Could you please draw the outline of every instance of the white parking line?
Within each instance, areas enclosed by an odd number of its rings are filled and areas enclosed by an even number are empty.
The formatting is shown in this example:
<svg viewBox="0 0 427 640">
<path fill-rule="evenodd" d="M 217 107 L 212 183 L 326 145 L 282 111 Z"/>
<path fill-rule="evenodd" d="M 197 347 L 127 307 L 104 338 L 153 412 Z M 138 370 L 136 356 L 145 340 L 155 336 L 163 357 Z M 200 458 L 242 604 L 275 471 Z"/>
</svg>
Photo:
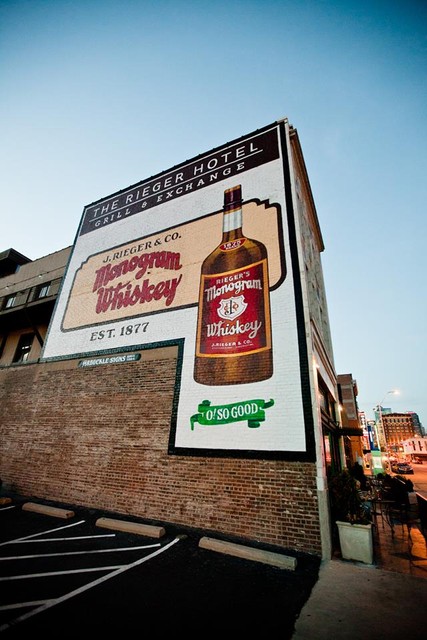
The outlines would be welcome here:
<svg viewBox="0 0 427 640">
<path fill-rule="evenodd" d="M 5 630 L 49 608 L 74 597 L 75 596 L 100 584 L 128 570 L 141 564 L 162 553 L 181 540 L 182 536 L 178 536 L 168 544 L 149 555 L 142 558 L 128 565 L 119 568 L 111 573 L 83 586 L 60 597 L 51 601 L 47 602 L 41 606 L 33 610 L 22 615 L 9 623 L 0 626 L 0 632 Z"/>
<path fill-rule="evenodd" d="M 33 543 L 59 541 L 71 541 L 87 539 L 95 539 L 109 537 L 114 537 L 117 535 L 114 533 L 112 534 L 107 534 L 84 536 L 75 536 L 59 538 L 50 538 L 33 540 L 21 539 L 13 541 L 14 544 L 23 544 L 28 542 Z"/>
<path fill-rule="evenodd" d="M 45 535 L 52 532 L 61 530 L 79 525 L 85 523 L 85 520 L 82 520 L 75 523 L 55 528 L 50 530 L 44 531 L 38 533 L 32 534 L 28 536 L 0 543 L 0 546 L 2 546 L 19 542 L 33 538 L 41 535 Z"/>
<path fill-rule="evenodd" d="M 109 553 L 123 551 L 141 550 L 160 546 L 160 542 L 148 545 L 131 547 L 119 548 L 103 549 L 87 550 L 67 552 L 59 552 L 43 554 L 37 554 L 18 556 L 0 557 L 0 561 L 41 558 L 54 557 L 58 556 L 63 557 L 67 556 L 80 555 L 100 553 Z"/>
<path fill-rule="evenodd" d="M 3 510 L 4 511 L 11 509 L 16 508 L 16 505 L 10 505 L 12 506 L 4 507 L 0 508 L 0 514 Z"/>
<path fill-rule="evenodd" d="M 31 607 L 39 606 L 47 603 L 51 601 L 51 599 L 47 599 L 49 600 L 28 601 L 30 602 L 15 603 L 7 605 L 0 606 L 0 611 L 4 611 L 16 609 L 20 608 Z"/>
<path fill-rule="evenodd" d="M 116 566 L 111 566 L 88 568 L 77 569 L 73 570 L 59 571 L 48 572 L 32 574 L 25 574 L 12 576 L 0 577 L 0 582 L 4 582 L 16 580 L 26 579 L 30 579 L 44 577 L 51 577 L 61 575 L 65 575 L 101 571 L 107 571 L 120 569 L 129 565 L 114 565 Z"/>
</svg>

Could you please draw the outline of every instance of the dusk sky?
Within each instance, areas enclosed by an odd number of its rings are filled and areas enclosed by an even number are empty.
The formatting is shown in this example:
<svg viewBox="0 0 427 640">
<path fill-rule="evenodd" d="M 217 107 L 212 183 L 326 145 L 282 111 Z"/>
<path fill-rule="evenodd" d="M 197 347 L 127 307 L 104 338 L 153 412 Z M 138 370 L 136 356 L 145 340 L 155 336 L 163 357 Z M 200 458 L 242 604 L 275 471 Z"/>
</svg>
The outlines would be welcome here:
<svg viewBox="0 0 427 640">
<path fill-rule="evenodd" d="M 2 216 L 0 252 L 12 247 L 33 260 L 73 244 L 84 206 L 284 117 L 298 130 L 325 246 L 322 260 L 337 373 L 351 373 L 358 383 L 360 409 L 373 420 L 373 407 L 380 402 L 396 411 L 415 411 L 427 429 L 427 285 L 427 3 L 423 0 L 233 0 L 209 2 L 172 0 L 0 0 L 0 169 Z M 387 392 L 399 388 L 399 397 Z"/>
</svg>

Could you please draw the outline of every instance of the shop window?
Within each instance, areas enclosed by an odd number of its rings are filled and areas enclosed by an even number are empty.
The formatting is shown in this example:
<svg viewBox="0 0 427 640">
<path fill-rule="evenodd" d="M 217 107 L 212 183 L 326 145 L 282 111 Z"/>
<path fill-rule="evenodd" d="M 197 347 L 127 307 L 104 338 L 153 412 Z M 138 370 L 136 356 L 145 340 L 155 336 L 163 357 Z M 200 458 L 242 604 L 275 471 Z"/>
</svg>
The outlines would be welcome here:
<svg viewBox="0 0 427 640">
<path fill-rule="evenodd" d="M 330 468 L 332 464 L 332 457 L 330 439 L 331 438 L 330 434 L 326 434 L 328 435 L 324 435 L 324 446 L 325 460 L 327 468 Z"/>
<path fill-rule="evenodd" d="M 30 353 L 34 338 L 34 334 L 24 334 L 20 336 L 18 344 L 13 361 L 15 363 L 23 362 L 27 361 Z"/>
</svg>

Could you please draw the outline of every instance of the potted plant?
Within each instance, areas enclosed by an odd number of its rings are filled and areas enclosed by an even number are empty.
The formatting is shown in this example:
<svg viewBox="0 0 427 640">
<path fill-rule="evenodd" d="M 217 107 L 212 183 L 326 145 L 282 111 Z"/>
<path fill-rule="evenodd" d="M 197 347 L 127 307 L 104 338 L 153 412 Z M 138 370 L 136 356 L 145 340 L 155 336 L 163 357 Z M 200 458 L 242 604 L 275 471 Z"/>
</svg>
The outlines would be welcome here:
<svg viewBox="0 0 427 640">
<path fill-rule="evenodd" d="M 372 523 L 369 511 L 366 504 L 363 500 L 360 491 L 360 482 L 350 474 L 348 470 L 344 469 L 337 474 L 331 476 L 329 482 L 329 489 L 331 512 L 331 516 L 337 527 L 342 557 L 346 559 L 360 561 L 371 565 L 373 561 L 373 548 Z"/>
</svg>

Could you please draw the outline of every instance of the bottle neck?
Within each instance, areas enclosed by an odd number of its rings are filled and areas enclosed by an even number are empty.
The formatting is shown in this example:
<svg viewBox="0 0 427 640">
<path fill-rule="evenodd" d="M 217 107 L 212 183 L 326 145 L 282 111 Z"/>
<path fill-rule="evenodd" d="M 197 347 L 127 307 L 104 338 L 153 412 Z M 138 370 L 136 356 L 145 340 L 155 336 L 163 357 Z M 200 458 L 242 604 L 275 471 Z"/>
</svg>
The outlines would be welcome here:
<svg viewBox="0 0 427 640">
<path fill-rule="evenodd" d="M 227 211 L 227 210 L 224 211 L 223 220 L 223 237 L 242 237 L 242 211 L 241 207 L 237 207 Z"/>
<path fill-rule="evenodd" d="M 243 237 L 242 226 L 242 202 L 241 185 L 236 185 L 233 187 L 225 190 L 224 195 L 223 235 L 223 242 L 237 238 Z"/>
</svg>

